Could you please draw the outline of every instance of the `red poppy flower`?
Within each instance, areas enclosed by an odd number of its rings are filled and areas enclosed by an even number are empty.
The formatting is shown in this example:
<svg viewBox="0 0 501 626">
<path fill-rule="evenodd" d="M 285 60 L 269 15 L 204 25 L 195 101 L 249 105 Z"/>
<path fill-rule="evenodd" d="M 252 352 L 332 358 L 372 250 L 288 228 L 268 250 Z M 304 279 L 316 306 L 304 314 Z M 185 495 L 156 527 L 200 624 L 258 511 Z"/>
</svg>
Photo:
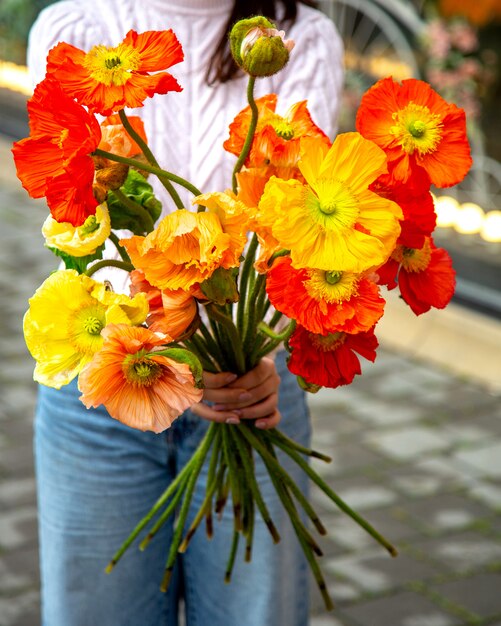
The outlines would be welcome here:
<svg viewBox="0 0 501 626">
<path fill-rule="evenodd" d="M 436 226 L 436 215 L 432 195 L 428 189 L 419 189 L 413 188 L 408 185 L 396 184 L 392 186 L 383 185 L 381 177 L 371 188 L 375 192 L 393 201 L 399 205 L 403 213 L 403 218 L 400 222 L 401 232 L 396 243 L 411 248 L 420 248 L 424 245 L 426 237 L 430 237 Z"/>
<path fill-rule="evenodd" d="M 28 104 L 28 111 L 31 136 L 15 143 L 12 150 L 17 170 L 17 175 L 32 198 L 46 197 L 52 215 L 58 222 L 68 222 L 75 226 L 81 226 L 90 215 L 94 215 L 98 203 L 92 193 L 92 184 L 94 176 L 94 163 L 90 155 L 98 146 L 101 136 L 100 126 L 95 117 L 63 92 L 57 82 L 47 78 L 39 84 Z"/>
<path fill-rule="evenodd" d="M 386 284 L 390 290 L 398 285 L 402 298 L 411 308 L 416 315 L 426 312 L 432 307 L 442 309 L 449 303 L 454 293 L 456 283 L 455 274 L 449 254 L 443 248 L 437 248 L 431 238 L 427 238 L 424 245 L 421 249 L 414 249 L 398 246 L 387 263 L 377 270 L 380 284 Z"/>
<path fill-rule="evenodd" d="M 65 42 L 59 43 L 48 54 L 47 74 L 55 77 L 61 84 L 65 92 L 92 111 L 106 116 L 125 107 L 135 108 L 143 105 L 143 101 L 156 93 L 161 94 L 182 89 L 174 77 L 164 70 L 182 61 L 184 57 L 181 45 L 172 30 L 162 31 L 148 31 L 140 34 L 131 29 L 117 47 L 95 46 L 87 53 Z"/>
<path fill-rule="evenodd" d="M 389 77 L 379 81 L 364 94 L 357 115 L 356 123 L 357 129 L 363 136 L 379 145 L 388 155 L 389 168 L 392 179 L 404 183 L 415 177 L 425 173 L 430 182 L 439 187 L 447 187 L 459 183 L 467 173 L 472 163 L 469 145 L 466 134 L 466 121 L 464 111 L 442 99 L 427 83 L 414 79 L 408 79 L 399 84 Z"/>
<path fill-rule="evenodd" d="M 364 276 L 346 272 L 330 272 L 312 269 L 293 269 L 290 257 L 279 257 L 274 263 L 267 276 L 266 287 L 270 301 L 275 308 L 296 321 L 310 332 L 323 335 L 340 331 L 354 334 L 371 329 L 383 314 L 385 301 L 380 297 L 378 286 Z"/>
<path fill-rule="evenodd" d="M 356 375 L 361 374 L 361 368 L 359 359 L 356 353 L 373 362 L 376 357 L 377 339 L 374 334 L 374 329 L 353 335 L 345 333 L 335 333 L 324 336 L 311 333 L 299 325 L 289 340 L 289 345 L 291 353 L 288 363 L 288 367 L 291 372 L 302 377 L 309 384 L 333 388 L 351 383 Z"/>
</svg>

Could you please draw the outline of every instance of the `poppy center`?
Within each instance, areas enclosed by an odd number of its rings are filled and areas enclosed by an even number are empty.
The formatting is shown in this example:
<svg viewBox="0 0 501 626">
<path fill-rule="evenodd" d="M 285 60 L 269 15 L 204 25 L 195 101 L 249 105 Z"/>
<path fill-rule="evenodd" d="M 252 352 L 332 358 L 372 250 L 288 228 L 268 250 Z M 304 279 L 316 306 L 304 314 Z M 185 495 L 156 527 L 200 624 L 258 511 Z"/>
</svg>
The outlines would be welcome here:
<svg viewBox="0 0 501 626">
<path fill-rule="evenodd" d="M 111 48 L 101 45 L 95 46 L 85 55 L 84 62 L 84 66 L 90 74 L 93 79 L 107 86 L 123 86 L 131 77 L 133 72 L 139 68 L 140 62 L 140 54 L 133 46 L 123 43 L 116 47 Z"/>
<path fill-rule="evenodd" d="M 278 136 L 283 139 L 287 141 L 294 137 L 294 130 L 291 124 L 285 119 L 281 118 L 276 120 L 272 122 L 272 126 Z"/>
<path fill-rule="evenodd" d="M 89 216 L 81 227 L 79 227 L 79 233 L 83 236 L 89 235 L 99 229 L 99 224 L 95 215 Z"/>
<path fill-rule="evenodd" d="M 99 335 L 103 327 L 102 322 L 98 318 L 91 315 L 84 320 L 83 325 L 84 329 L 91 335 Z"/>
<path fill-rule="evenodd" d="M 309 296 L 318 301 L 324 301 L 328 303 L 339 303 L 348 300 L 353 296 L 357 294 L 358 280 L 357 275 L 347 272 L 327 271 L 312 269 L 308 271 L 308 278 L 304 281 L 304 286 Z"/>
<path fill-rule="evenodd" d="M 435 151 L 441 139 L 443 126 L 440 115 L 432 113 L 428 107 L 416 104 L 412 102 L 405 107 L 392 115 L 394 125 L 390 128 L 390 132 L 395 138 L 396 142 L 402 146 L 403 150 L 412 155 L 417 150 L 420 155 L 426 154 Z"/>
<path fill-rule="evenodd" d="M 342 332 L 337 332 L 333 333 L 330 333 L 325 336 L 311 333 L 309 335 L 311 342 L 315 349 L 324 352 L 331 352 L 335 351 L 339 347 L 346 341 L 346 334 Z"/>
<path fill-rule="evenodd" d="M 425 270 L 429 265 L 431 258 L 431 248 L 430 241 L 428 238 L 421 249 L 409 248 L 403 246 L 399 246 L 392 255 L 392 258 L 399 262 L 405 271 L 417 273 Z"/>
<path fill-rule="evenodd" d="M 162 374 L 162 369 L 159 364 L 144 356 L 140 356 L 136 355 L 131 355 L 125 360 L 123 370 L 126 378 L 129 383 L 139 386 L 152 386 Z"/>
</svg>

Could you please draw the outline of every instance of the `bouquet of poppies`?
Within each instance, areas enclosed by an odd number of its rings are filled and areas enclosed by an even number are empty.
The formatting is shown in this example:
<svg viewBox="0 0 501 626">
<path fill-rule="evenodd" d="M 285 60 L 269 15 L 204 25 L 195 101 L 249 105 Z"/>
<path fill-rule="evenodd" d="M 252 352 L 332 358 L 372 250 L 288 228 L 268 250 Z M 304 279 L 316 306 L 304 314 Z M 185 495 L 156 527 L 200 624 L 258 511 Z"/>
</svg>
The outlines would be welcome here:
<svg viewBox="0 0 501 626">
<path fill-rule="evenodd" d="M 42 227 L 47 245 L 66 265 L 50 275 L 33 296 L 24 320 L 25 339 L 36 364 L 34 379 L 57 389 L 76 378 L 86 408 L 104 405 L 112 417 L 135 428 L 160 432 L 203 396 L 202 372 L 228 371 L 243 375 L 281 345 L 289 352 L 288 367 L 306 391 L 349 384 L 361 372 L 359 356 L 375 361 L 377 344 L 374 329 L 385 309 L 380 287 L 395 288 L 416 314 L 445 306 L 453 295 L 455 280 L 449 255 L 432 243 L 435 215 L 430 187 L 456 185 L 472 165 L 462 110 L 440 98 L 426 83 L 411 79 L 399 84 L 391 78 L 382 79 L 364 95 L 357 117 L 357 131 L 340 135 L 333 142 L 314 124 L 305 101 L 293 104 L 284 116 L 278 114 L 275 94 L 254 100 L 254 82 L 283 68 L 294 45 L 264 17 L 237 22 L 229 38 L 235 60 L 248 75 L 248 105 L 230 125 L 224 148 L 237 156 L 231 190 L 202 193 L 195 185 L 162 168 L 149 148 L 140 118 L 127 116 L 124 107 L 139 107 L 147 97 L 181 89 L 166 69 L 184 58 L 173 31 L 129 33 L 116 48 L 97 46 L 87 52 L 61 42 L 48 55 L 47 74 L 28 103 L 31 136 L 16 143 L 13 150 L 19 178 L 32 197 L 45 197 L 51 213 Z M 276 429 L 262 430 L 248 420 L 236 425 L 212 423 L 192 458 L 123 544 L 107 567 L 110 571 L 144 529 L 143 549 L 170 516 L 178 516 L 161 587 L 165 591 L 178 553 L 186 550 L 196 529 L 205 518 L 209 537 L 213 531 L 213 515 L 232 502 L 235 535 L 229 553 L 226 578 L 229 582 L 239 539 L 246 541 L 245 559 L 251 559 L 255 515 L 260 514 L 276 543 L 280 538 L 254 475 L 255 457 L 260 457 L 287 512 L 328 608 L 332 606 L 317 559 L 321 553 L 307 518 L 321 535 L 326 532 L 314 509 L 277 459 L 278 450 L 286 454 L 343 510 L 395 556 L 395 548 L 335 493 L 309 465 L 307 457 L 330 459 L 293 441 Z M 131 296 L 114 292 L 108 283 L 93 279 L 94 272 L 110 265 L 129 274 Z M 206 495 L 190 528 L 184 528 L 193 490 L 204 462 L 209 464 Z M 160 220 L 160 207 L 147 176 L 157 175 L 177 208 Z M 193 193 L 193 208 L 184 207 L 176 190 L 179 185 Z M 104 243 L 109 240 L 118 249 L 115 258 L 103 258 Z"/>
</svg>

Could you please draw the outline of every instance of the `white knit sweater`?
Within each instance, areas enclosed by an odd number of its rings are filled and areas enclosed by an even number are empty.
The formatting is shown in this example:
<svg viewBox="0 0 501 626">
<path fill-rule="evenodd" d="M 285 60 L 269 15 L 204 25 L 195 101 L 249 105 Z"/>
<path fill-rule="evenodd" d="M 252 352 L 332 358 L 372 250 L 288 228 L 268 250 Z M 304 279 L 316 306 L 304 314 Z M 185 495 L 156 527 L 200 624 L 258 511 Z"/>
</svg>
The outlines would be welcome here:
<svg viewBox="0 0 501 626">
<path fill-rule="evenodd" d="M 228 137 L 228 126 L 238 112 L 246 106 L 246 77 L 209 87 L 205 81 L 207 64 L 220 36 L 234 0 L 63 0 L 43 10 L 30 33 L 28 63 L 34 84 L 44 78 L 47 51 L 62 40 L 87 51 L 95 44 L 117 46 L 131 27 L 137 31 L 172 29 L 182 44 L 186 59 L 169 70 L 183 87 L 183 92 L 156 96 L 145 101 L 143 107 L 129 112 L 142 115 L 149 144 L 161 166 L 191 181 L 204 193 L 224 190 L 231 186 L 231 174 L 236 158 L 222 149 L 222 142 Z M 299 3 L 297 20 L 286 35 L 297 43 L 288 65 L 277 76 L 256 80 L 255 98 L 271 92 L 278 94 L 278 112 L 283 113 L 295 102 L 306 99 L 314 121 L 332 138 L 335 133 L 343 77 L 341 40 L 331 20 L 320 12 Z M 187 207 L 192 199 L 189 193 L 178 189 Z M 124 286 L 118 284 L 117 273 L 113 272 L 115 289 L 120 292 Z M 164 213 L 175 209 L 171 201 L 165 201 Z M 95 277 L 104 279 L 100 271 Z"/>
</svg>

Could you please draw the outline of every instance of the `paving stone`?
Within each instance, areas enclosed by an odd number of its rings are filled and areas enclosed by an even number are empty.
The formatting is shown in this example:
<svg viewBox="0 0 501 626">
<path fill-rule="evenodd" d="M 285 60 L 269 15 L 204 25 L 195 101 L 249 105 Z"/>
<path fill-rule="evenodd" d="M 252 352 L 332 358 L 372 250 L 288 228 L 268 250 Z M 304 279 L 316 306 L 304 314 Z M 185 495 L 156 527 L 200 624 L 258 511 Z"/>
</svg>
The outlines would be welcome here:
<svg viewBox="0 0 501 626">
<path fill-rule="evenodd" d="M 342 626 L 346 624 L 346 622 L 340 620 L 335 617 L 327 615 L 320 615 L 316 616 L 314 615 L 310 621 L 310 626 Z"/>
<path fill-rule="evenodd" d="M 384 552 L 371 550 L 363 554 L 341 557 L 327 560 L 324 566 L 326 570 L 347 579 L 369 593 L 380 593 L 401 588 L 404 585 L 413 581 L 428 580 L 445 571 L 440 565 L 427 563 L 413 558 L 407 554 L 401 553 L 396 558 L 392 558 Z"/>
<path fill-rule="evenodd" d="M 501 511 L 501 485 L 494 485 L 485 481 L 477 480 L 471 484 L 470 491 L 471 497 L 480 501 L 496 511 Z"/>
<path fill-rule="evenodd" d="M 466 495 L 446 494 L 441 494 L 430 497 L 421 499 L 408 503 L 404 506 L 405 512 L 415 519 L 426 529 L 431 532 L 462 529 L 479 519 L 484 519 L 488 517 L 492 514 L 488 508 L 470 499 Z"/>
<path fill-rule="evenodd" d="M 483 475 L 490 477 L 501 478 L 501 441 L 496 443 L 479 447 L 469 450 L 460 450 L 454 454 L 455 458 L 465 464 L 473 468 Z"/>
<path fill-rule="evenodd" d="M 364 602 L 352 607 L 344 609 L 346 615 L 353 618 L 360 624 L 364 626 L 459 626 L 460 622 L 454 617 L 446 613 L 426 598 L 411 592 L 403 592 L 395 595 Z"/>
<path fill-rule="evenodd" d="M 455 534 L 448 534 L 442 537 L 415 543 L 414 547 L 418 549 L 425 555 L 444 565 L 454 572 L 471 571 L 495 563 L 501 563 L 501 542 L 474 531 L 465 531 Z"/>
<path fill-rule="evenodd" d="M 442 435 L 437 433 L 435 429 L 424 427 L 403 427 L 390 432 L 386 431 L 382 433 L 368 435 L 366 438 L 368 445 L 392 458 L 402 460 L 402 461 L 415 459 L 437 450 L 447 450 L 450 446 L 450 442 Z"/>
<path fill-rule="evenodd" d="M 6 598 L 0 597 L 0 626 L 37 626 L 40 624 L 39 609 L 39 593 L 31 590 L 13 598 Z"/>
<path fill-rule="evenodd" d="M 501 615 L 501 574 L 486 574 L 482 573 L 473 576 L 439 585 L 434 589 L 441 595 L 458 605 L 462 606 L 472 613 L 483 618 L 491 618 L 495 616 Z"/>
<path fill-rule="evenodd" d="M 414 422 L 423 416 L 423 409 L 418 406 L 405 405 L 394 402 L 390 404 L 386 401 L 372 397 L 365 400 L 357 402 L 352 411 L 356 417 L 358 417 L 371 424 L 383 426 Z"/>
<path fill-rule="evenodd" d="M 319 441 L 316 447 L 332 457 L 332 462 L 328 464 L 324 464 L 324 473 L 333 476 L 341 476 L 346 474 L 359 473 L 365 468 L 370 467 L 374 468 L 386 462 L 384 458 L 361 443 L 341 442 L 330 445 L 327 441 L 323 444 Z M 320 464 L 316 464 L 316 467 Z"/>
<path fill-rule="evenodd" d="M 387 508 L 365 511 L 362 516 L 382 535 L 397 547 L 401 541 L 407 541 L 412 537 L 421 536 L 418 530 L 401 518 L 402 511 L 401 507 L 387 507 Z M 372 537 L 352 519 L 344 515 L 338 515 L 323 519 L 332 542 L 348 551 L 361 551 L 366 548 L 372 548 L 377 545 Z"/>
<path fill-rule="evenodd" d="M 28 545 L 36 540 L 36 507 L 28 505 L 11 510 L 4 511 L 0 517 L 0 547 L 11 549 L 22 546 Z"/>
</svg>

